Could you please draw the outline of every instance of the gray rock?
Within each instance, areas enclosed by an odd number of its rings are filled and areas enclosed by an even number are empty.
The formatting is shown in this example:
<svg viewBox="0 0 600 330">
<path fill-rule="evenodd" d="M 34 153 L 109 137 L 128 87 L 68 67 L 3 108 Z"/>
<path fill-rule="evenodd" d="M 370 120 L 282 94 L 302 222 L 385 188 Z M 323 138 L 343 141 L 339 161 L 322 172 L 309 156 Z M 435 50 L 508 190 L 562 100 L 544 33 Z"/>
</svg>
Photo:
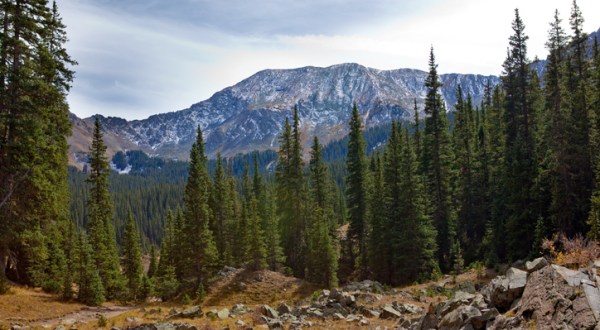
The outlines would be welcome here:
<svg viewBox="0 0 600 330">
<path fill-rule="evenodd" d="M 266 316 L 273 319 L 277 319 L 279 316 L 278 312 L 272 308 L 268 305 L 266 305 L 266 304 L 262 306 L 262 314 Z"/>
<path fill-rule="evenodd" d="M 396 302 L 393 302 L 392 304 L 394 308 L 398 311 L 403 314 L 417 314 L 423 312 L 422 308 L 416 305 L 407 303 L 405 304 L 400 304 Z"/>
<path fill-rule="evenodd" d="M 236 326 L 240 327 L 244 327 L 246 325 L 244 321 L 242 320 L 237 320 L 235 323 Z"/>
<path fill-rule="evenodd" d="M 246 314 L 248 311 L 248 310 L 245 305 L 241 304 L 235 304 L 231 309 L 231 310 L 230 314 L 233 316 L 238 316 Z"/>
<path fill-rule="evenodd" d="M 495 278 L 487 285 L 482 289 L 482 293 L 486 301 L 490 307 L 495 307 L 501 311 L 508 310 L 515 299 L 519 298 L 522 294 L 526 284 L 527 284 L 527 272 L 515 268 L 511 268 L 507 271 L 505 276 L 499 276 Z"/>
<path fill-rule="evenodd" d="M 498 310 L 494 308 L 490 308 L 492 309 L 488 309 L 480 310 L 482 315 L 473 316 L 468 319 L 466 323 L 472 325 L 473 328 L 477 330 L 481 329 L 485 329 L 488 322 L 493 321 L 499 314 Z"/>
<path fill-rule="evenodd" d="M 538 328 L 542 329 L 557 328 L 561 326 L 571 329 L 593 329 L 597 323 L 585 293 L 581 286 L 587 276 L 582 272 L 578 272 L 554 265 L 549 265 L 531 274 L 524 292 L 516 316 L 526 321 L 533 320 Z"/>
<path fill-rule="evenodd" d="M 339 313 L 334 313 L 333 316 L 334 319 L 337 320 L 343 320 L 345 319 L 344 315 L 343 315 Z"/>
<path fill-rule="evenodd" d="M 403 315 L 398 311 L 391 305 L 388 304 L 383 307 L 380 316 L 380 318 L 385 319 L 400 319 Z"/>
<path fill-rule="evenodd" d="M 229 318 L 230 314 L 229 310 L 226 308 L 222 309 L 217 312 L 217 317 L 220 319 L 225 319 Z"/>
<path fill-rule="evenodd" d="M 541 257 L 535 259 L 531 261 L 526 262 L 525 267 L 526 267 L 526 271 L 529 273 L 536 271 L 548 265 L 548 261 L 543 257 Z"/>
<path fill-rule="evenodd" d="M 476 308 L 472 306 L 468 306 L 462 305 L 445 315 L 441 320 L 438 325 L 440 329 L 458 329 L 468 324 L 467 321 L 471 318 L 481 315 L 481 312 Z"/>
<path fill-rule="evenodd" d="M 201 306 L 193 306 L 189 308 L 184 310 L 180 313 L 179 312 L 179 317 L 184 318 L 195 318 L 203 316 L 203 313 L 200 307 Z"/>
<path fill-rule="evenodd" d="M 61 325 L 57 326 L 54 330 L 66 330 L 66 328 L 62 323 Z M 17 325 L 13 325 L 11 328 L 11 330 L 21 330 L 22 328 L 21 326 Z"/>
<path fill-rule="evenodd" d="M 277 308 L 277 312 L 280 314 L 292 314 L 293 310 L 292 307 L 284 303 L 283 303 Z"/>
</svg>

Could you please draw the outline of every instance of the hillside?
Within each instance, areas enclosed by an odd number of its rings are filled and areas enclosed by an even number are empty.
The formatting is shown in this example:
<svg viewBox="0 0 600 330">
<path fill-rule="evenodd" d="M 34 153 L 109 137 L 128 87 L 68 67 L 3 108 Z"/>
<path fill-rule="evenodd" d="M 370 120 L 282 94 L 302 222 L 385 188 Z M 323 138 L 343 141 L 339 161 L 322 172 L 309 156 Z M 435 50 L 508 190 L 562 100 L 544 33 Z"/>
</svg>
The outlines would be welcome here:
<svg viewBox="0 0 600 330">
<path fill-rule="evenodd" d="M 219 150 L 226 156 L 256 150 L 274 149 L 277 145 L 277 138 L 286 117 L 291 117 L 294 105 L 298 105 L 300 121 L 306 147 L 314 134 L 325 144 L 345 137 L 352 103 L 356 102 L 367 128 L 387 123 L 392 119 L 412 120 L 415 98 L 421 112 L 423 108 L 426 72 L 412 69 L 379 70 L 350 63 L 321 68 L 316 66 L 285 70 L 263 70 L 233 86 L 216 93 L 209 99 L 195 104 L 186 110 L 155 115 L 143 120 L 128 121 L 112 117 L 101 117 L 110 154 L 122 150 L 140 149 L 151 155 L 169 158 L 187 159 L 197 125 L 202 127 L 205 137 L 207 154 L 212 158 Z M 467 74 L 443 74 L 441 78 L 443 98 L 449 111 L 456 102 L 456 88 L 460 83 L 464 92 L 472 95 L 474 103 L 478 105 L 483 96 L 485 85 L 489 82 L 493 87 L 499 82 L 497 77 Z M 72 116 L 74 127 L 73 134 L 69 140 L 71 161 L 77 161 L 76 155 L 86 152 L 90 139 L 93 118 L 80 119 Z"/>
</svg>

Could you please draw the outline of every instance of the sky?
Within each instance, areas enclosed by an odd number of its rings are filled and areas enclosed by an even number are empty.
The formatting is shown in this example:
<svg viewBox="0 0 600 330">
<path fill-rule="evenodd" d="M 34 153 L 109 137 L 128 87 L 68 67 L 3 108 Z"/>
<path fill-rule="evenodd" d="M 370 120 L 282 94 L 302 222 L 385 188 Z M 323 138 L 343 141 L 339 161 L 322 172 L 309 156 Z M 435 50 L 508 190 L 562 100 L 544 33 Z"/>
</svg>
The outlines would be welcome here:
<svg viewBox="0 0 600 330">
<path fill-rule="evenodd" d="M 474 73 L 499 76 L 506 53 L 515 8 L 519 8 L 528 37 L 529 58 L 546 56 L 545 42 L 554 11 L 558 9 L 564 28 L 569 31 L 568 19 L 573 3 L 569 0 L 56 0 L 70 40 L 65 47 L 78 63 L 72 89 L 68 97 L 72 112 L 83 118 L 98 114 L 129 119 L 143 119 L 154 114 L 182 110 L 264 69 L 280 69 L 314 66 L 324 67 L 336 64 L 352 62 L 379 69 L 413 68 L 427 70 L 429 50 L 433 46 L 440 73 Z M 592 32 L 600 29 L 600 0 L 577 0 L 583 14 L 585 32 Z"/>
</svg>

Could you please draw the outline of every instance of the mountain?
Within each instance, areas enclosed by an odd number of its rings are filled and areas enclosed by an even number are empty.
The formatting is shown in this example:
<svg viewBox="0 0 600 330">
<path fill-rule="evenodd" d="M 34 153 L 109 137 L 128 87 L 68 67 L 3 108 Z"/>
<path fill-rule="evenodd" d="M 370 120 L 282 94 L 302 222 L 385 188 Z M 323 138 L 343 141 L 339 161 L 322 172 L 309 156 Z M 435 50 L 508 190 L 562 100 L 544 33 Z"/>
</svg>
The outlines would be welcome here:
<svg viewBox="0 0 600 330">
<path fill-rule="evenodd" d="M 169 158 L 186 159 L 199 124 L 204 132 L 207 155 L 214 156 L 219 149 L 226 157 L 254 150 L 274 149 L 277 145 L 277 137 L 281 130 L 286 117 L 291 118 L 294 106 L 298 106 L 302 134 L 307 146 L 315 133 L 324 144 L 344 137 L 347 133 L 347 126 L 353 102 L 357 103 L 360 112 L 367 127 L 374 127 L 388 122 L 392 119 L 411 120 L 413 116 L 413 103 L 415 98 L 422 113 L 425 93 L 424 81 L 428 73 L 413 69 L 379 70 L 351 63 L 325 67 L 307 67 L 283 70 L 263 70 L 231 87 L 219 91 L 207 100 L 194 104 L 190 108 L 180 111 L 154 115 L 146 119 L 129 121 L 113 117 L 101 117 L 108 145 L 112 151 L 139 149 L 149 154 Z M 445 74 L 440 77 L 442 85 L 442 95 L 449 111 L 456 102 L 456 88 L 460 84 L 464 92 L 472 94 L 475 104 L 479 104 L 483 96 L 485 86 L 488 82 L 493 86 L 499 83 L 498 77 L 468 74 Z M 91 133 L 93 118 L 81 119 L 74 117 L 74 134 L 70 139 L 72 155 L 80 155 L 87 151 L 88 132 Z"/>
</svg>

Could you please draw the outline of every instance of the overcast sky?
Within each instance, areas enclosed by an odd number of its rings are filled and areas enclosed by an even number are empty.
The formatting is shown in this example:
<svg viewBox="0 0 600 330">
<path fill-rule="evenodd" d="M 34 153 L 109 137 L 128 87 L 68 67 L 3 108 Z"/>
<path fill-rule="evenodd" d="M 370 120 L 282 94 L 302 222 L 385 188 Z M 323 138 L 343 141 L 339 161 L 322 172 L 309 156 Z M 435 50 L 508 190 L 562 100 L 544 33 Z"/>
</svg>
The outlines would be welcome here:
<svg viewBox="0 0 600 330">
<path fill-rule="evenodd" d="M 69 100 L 72 112 L 83 118 L 97 113 L 129 119 L 143 119 L 153 114 L 184 109 L 241 80 L 260 70 L 271 68 L 294 68 L 304 66 L 327 66 L 348 61 L 379 69 L 415 68 L 426 70 L 429 48 L 433 45 L 441 73 L 464 73 L 499 74 L 506 52 L 515 8 L 519 8 L 529 39 L 529 57 L 544 57 L 547 31 L 555 9 L 559 10 L 566 30 L 572 4 L 570 0 L 272 0 L 57 0 L 70 40 L 67 46 L 70 53 L 79 63 Z M 600 0 L 577 0 L 585 20 L 585 32 L 591 32 L 600 29 Z"/>
</svg>

